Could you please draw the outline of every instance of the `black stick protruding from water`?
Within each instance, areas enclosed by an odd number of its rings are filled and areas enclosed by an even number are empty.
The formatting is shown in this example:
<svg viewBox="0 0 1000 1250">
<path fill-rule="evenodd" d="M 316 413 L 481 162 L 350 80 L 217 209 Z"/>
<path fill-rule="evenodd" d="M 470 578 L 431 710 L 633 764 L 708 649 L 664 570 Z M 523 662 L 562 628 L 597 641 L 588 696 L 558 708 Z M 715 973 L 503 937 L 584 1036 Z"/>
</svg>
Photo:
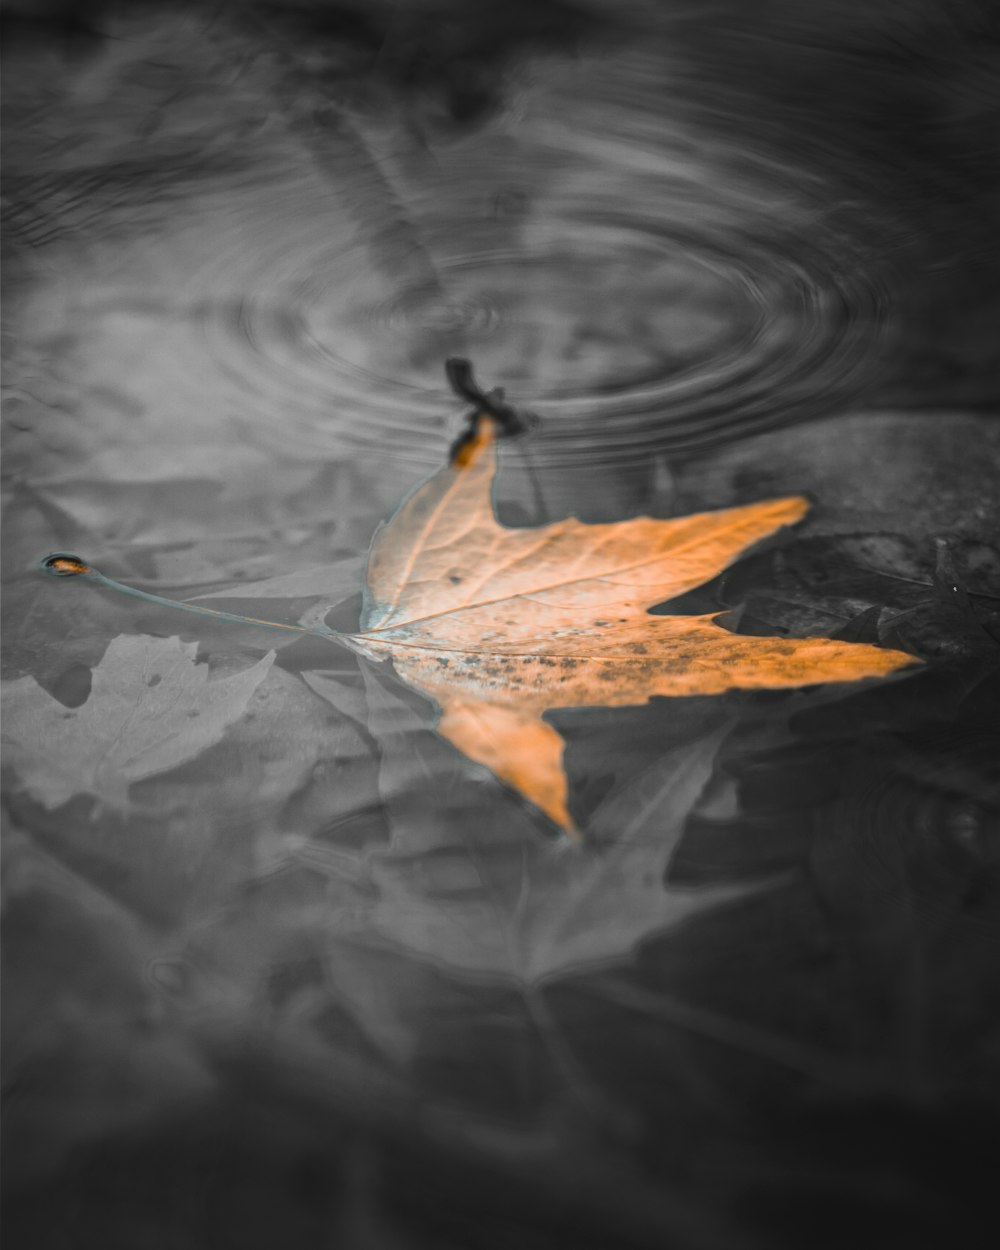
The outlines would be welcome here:
<svg viewBox="0 0 1000 1250">
<path fill-rule="evenodd" d="M 520 412 L 511 405 L 504 403 L 504 390 L 498 387 L 486 393 L 476 382 L 470 360 L 453 356 L 445 361 L 446 376 L 454 393 L 474 406 L 476 414 L 485 413 L 497 421 L 505 435 L 512 436 L 526 432 L 532 428 L 535 420 L 531 414 Z"/>
<path fill-rule="evenodd" d="M 467 427 L 452 444 L 449 453 L 449 460 L 454 464 L 463 448 L 475 435 L 478 419 L 485 414 L 496 420 L 502 437 L 513 437 L 530 431 L 538 421 L 532 414 L 518 411 L 511 405 L 504 403 L 504 392 L 502 388 L 496 388 L 486 393 L 475 380 L 471 363 L 466 358 L 453 357 L 445 361 L 445 372 L 453 392 L 460 398 L 467 400 L 473 407 L 467 416 Z"/>
</svg>

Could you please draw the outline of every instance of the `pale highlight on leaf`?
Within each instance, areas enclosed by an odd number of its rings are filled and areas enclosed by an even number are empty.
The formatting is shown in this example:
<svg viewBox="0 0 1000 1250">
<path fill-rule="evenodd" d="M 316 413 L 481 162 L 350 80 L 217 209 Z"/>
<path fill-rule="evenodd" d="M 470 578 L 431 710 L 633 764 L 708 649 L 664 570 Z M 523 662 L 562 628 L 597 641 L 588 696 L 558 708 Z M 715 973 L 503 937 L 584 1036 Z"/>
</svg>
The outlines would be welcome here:
<svg viewBox="0 0 1000 1250">
<path fill-rule="evenodd" d="M 823 638 L 790 639 L 733 635 L 708 616 L 652 616 L 647 609 L 709 581 L 751 545 L 805 515 L 809 502 L 796 496 L 668 520 L 645 518 L 591 526 L 572 518 L 534 529 L 511 529 L 497 522 L 491 497 L 496 464 L 494 421 L 481 415 L 474 434 L 447 465 L 414 492 L 376 535 L 371 548 L 362 630 L 354 639 L 372 659 L 390 658 L 402 679 L 435 699 L 442 711 L 439 732 L 541 808 L 557 824 L 571 831 L 560 737 L 541 717 L 549 709 L 640 704 L 654 696 L 714 694 L 735 688 L 777 688 L 884 676 L 916 661 L 906 653 Z"/>
</svg>

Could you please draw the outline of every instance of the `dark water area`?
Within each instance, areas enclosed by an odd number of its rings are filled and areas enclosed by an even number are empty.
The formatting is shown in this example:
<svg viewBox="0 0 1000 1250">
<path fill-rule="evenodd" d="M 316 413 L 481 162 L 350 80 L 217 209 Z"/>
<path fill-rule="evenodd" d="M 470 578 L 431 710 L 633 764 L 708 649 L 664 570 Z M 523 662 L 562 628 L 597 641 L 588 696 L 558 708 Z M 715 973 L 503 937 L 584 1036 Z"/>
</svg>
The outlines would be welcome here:
<svg viewBox="0 0 1000 1250">
<path fill-rule="evenodd" d="M 4 1136 L 5 1226 L 10 1247 L 178 1250 L 329 1246 L 351 1250 L 779 1250 L 993 1245 L 1000 1102 L 1000 244 L 1000 24 L 986 0 L 675 2 L 591 0 L 130 4 L 18 0 L 4 7 Z M 881 681 L 657 699 L 636 707 L 555 710 L 581 845 L 435 732 L 433 707 L 392 672 L 322 638 L 210 619 L 37 571 L 40 555 L 67 549 L 138 590 L 271 620 L 356 628 L 370 536 L 405 494 L 442 463 L 464 419 L 442 366 L 456 355 L 538 420 L 534 434 L 503 449 L 497 509 L 508 525 L 673 516 L 804 493 L 811 512 L 660 613 L 726 612 L 736 634 L 835 637 L 909 651 L 924 663 Z M 191 717 L 163 749 L 152 727 Z"/>
</svg>

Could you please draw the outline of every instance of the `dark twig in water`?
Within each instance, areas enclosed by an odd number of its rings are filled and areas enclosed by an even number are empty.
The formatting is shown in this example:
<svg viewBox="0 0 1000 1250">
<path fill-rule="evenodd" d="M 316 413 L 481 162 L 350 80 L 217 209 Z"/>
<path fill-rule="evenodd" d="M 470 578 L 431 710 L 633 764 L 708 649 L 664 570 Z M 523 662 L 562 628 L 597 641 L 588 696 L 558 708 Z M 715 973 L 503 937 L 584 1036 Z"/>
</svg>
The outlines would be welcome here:
<svg viewBox="0 0 1000 1250">
<path fill-rule="evenodd" d="M 452 444 L 449 453 L 449 461 L 454 464 L 462 449 L 474 437 L 479 417 L 485 413 L 497 421 L 502 437 L 512 437 L 530 432 L 538 426 L 538 419 L 533 413 L 518 410 L 504 402 L 503 388 L 497 388 L 485 393 L 475 380 L 471 362 L 465 358 L 451 357 L 445 361 L 446 376 L 454 393 L 474 406 L 467 416 L 467 427 Z M 538 519 L 543 518 L 545 513 L 543 496 L 535 469 L 526 451 L 524 459 L 533 492 Z"/>
<path fill-rule="evenodd" d="M 522 413 L 504 402 L 504 392 L 502 388 L 495 388 L 489 392 L 484 392 L 475 381 L 471 364 L 466 358 L 453 357 L 446 360 L 445 368 L 448 381 L 456 395 L 469 401 L 476 409 L 476 414 L 485 413 L 497 420 L 503 434 L 511 436 L 526 432 L 534 426 L 536 419 L 527 413 Z"/>
</svg>

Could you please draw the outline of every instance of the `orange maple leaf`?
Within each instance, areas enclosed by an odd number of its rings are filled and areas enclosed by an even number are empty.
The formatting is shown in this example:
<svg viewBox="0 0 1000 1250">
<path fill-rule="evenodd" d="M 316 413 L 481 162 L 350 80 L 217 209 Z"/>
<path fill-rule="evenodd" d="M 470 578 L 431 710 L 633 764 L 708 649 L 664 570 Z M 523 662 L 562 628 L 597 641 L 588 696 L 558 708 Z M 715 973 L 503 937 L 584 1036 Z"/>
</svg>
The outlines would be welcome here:
<svg viewBox="0 0 1000 1250">
<path fill-rule="evenodd" d="M 718 613 L 694 616 L 652 616 L 647 609 L 711 580 L 750 545 L 803 516 L 809 503 L 798 495 L 668 520 L 644 517 L 607 524 L 585 524 L 573 518 L 535 528 L 509 528 L 497 522 L 491 497 L 496 467 L 496 422 L 484 413 L 475 418 L 473 435 L 458 448 L 451 462 L 413 492 L 372 540 L 360 633 L 351 636 L 352 645 L 374 660 L 390 658 L 400 678 L 434 699 L 442 711 L 437 729 L 467 756 L 483 764 L 545 812 L 555 823 L 572 832 L 561 736 L 542 718 L 549 709 L 641 704 L 653 696 L 713 694 L 734 688 L 778 688 L 882 676 L 917 661 L 902 652 L 823 638 L 748 637 L 732 634 L 717 624 Z"/>
</svg>

